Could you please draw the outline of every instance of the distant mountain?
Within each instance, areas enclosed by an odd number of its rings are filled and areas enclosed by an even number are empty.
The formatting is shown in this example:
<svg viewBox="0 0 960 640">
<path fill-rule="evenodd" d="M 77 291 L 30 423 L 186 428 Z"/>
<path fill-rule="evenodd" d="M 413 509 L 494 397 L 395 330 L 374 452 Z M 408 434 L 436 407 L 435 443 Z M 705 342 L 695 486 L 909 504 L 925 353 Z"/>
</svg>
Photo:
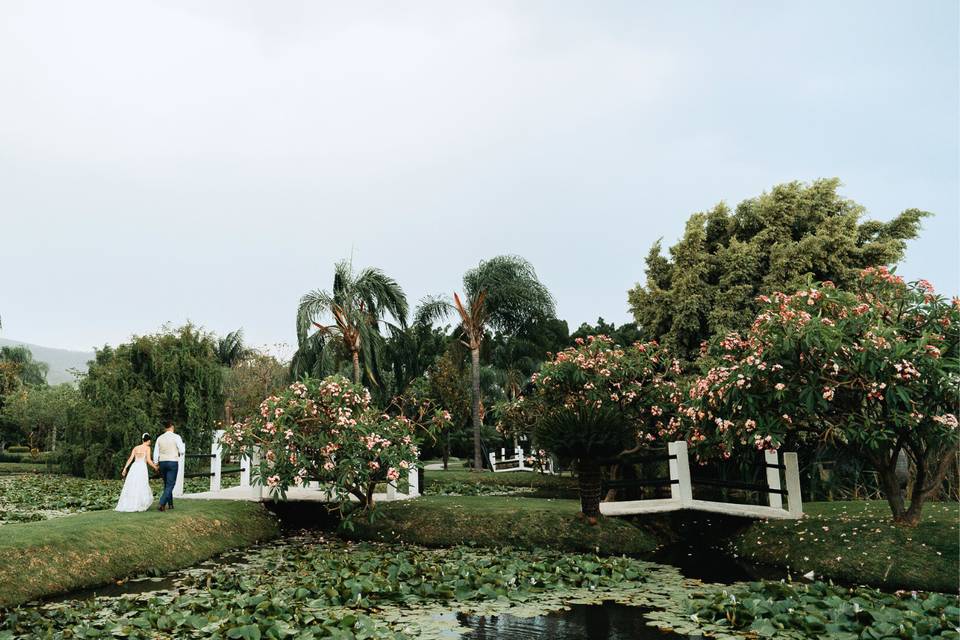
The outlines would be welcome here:
<svg viewBox="0 0 960 640">
<path fill-rule="evenodd" d="M 95 354 L 91 352 L 84 352 L 45 347 L 19 341 L 0 338 L 0 346 L 24 346 L 29 348 L 35 360 L 44 362 L 49 365 L 49 371 L 47 377 L 47 382 L 52 385 L 68 382 L 75 382 L 75 376 L 68 370 L 73 369 L 85 372 L 87 368 L 87 362 L 94 359 Z"/>
</svg>

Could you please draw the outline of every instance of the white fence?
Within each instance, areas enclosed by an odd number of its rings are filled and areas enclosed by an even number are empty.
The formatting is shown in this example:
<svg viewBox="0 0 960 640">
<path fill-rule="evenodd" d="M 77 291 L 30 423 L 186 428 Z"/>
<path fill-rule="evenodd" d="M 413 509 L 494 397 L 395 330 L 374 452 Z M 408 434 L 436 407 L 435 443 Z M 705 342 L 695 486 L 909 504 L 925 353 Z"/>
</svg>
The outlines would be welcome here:
<svg viewBox="0 0 960 640">
<path fill-rule="evenodd" d="M 797 453 L 793 452 L 783 453 L 783 464 L 779 462 L 777 451 L 765 451 L 766 484 L 762 486 L 743 483 L 691 480 L 687 443 L 682 441 L 668 443 L 670 498 L 605 502 L 600 505 L 601 513 L 611 516 L 670 511 L 682 509 L 691 509 L 742 516 L 764 518 L 797 519 L 803 516 Z M 765 492 L 768 496 L 768 505 L 751 505 L 693 499 L 693 486 L 698 484 L 724 486 Z M 782 498 L 786 494 L 788 508 L 783 508 Z M 786 488 L 780 483 L 782 470 Z"/>
<path fill-rule="evenodd" d="M 513 449 L 512 455 L 508 456 L 506 448 L 501 448 L 499 458 L 495 452 L 490 452 L 488 455 L 491 468 L 495 473 L 499 472 L 522 471 L 526 472 L 539 471 L 539 469 L 531 463 L 534 458 L 534 454 L 524 455 L 522 447 L 518 446 Z M 550 475 L 554 474 L 553 461 L 551 457 L 547 457 L 544 463 L 543 472 Z"/>
</svg>

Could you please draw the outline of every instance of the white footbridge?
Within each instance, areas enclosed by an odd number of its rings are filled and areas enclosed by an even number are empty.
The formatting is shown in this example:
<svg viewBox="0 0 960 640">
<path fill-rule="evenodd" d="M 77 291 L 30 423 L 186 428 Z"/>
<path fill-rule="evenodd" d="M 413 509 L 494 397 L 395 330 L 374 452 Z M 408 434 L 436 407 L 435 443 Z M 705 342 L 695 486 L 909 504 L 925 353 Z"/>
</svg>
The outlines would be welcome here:
<svg viewBox="0 0 960 640">
<path fill-rule="evenodd" d="M 184 459 L 178 467 L 178 476 L 173 495 L 177 498 L 189 499 L 251 501 L 256 502 L 271 501 L 275 499 L 275 489 L 251 481 L 251 470 L 261 462 L 256 456 L 252 459 L 246 456 L 241 457 L 239 469 L 228 470 L 223 467 L 223 454 L 221 440 L 224 430 L 214 431 L 210 454 L 187 454 L 187 457 L 202 458 L 210 458 L 210 472 L 184 474 Z M 407 478 L 402 477 L 397 481 L 385 483 L 385 492 L 374 494 L 374 502 L 385 502 L 412 499 L 420 496 L 419 475 L 417 468 L 412 468 L 407 471 Z M 336 498 L 327 485 L 323 485 L 317 482 L 307 482 L 301 487 L 289 487 L 286 492 L 285 501 L 334 502 Z M 184 480 L 191 477 L 209 477 L 209 490 L 200 492 L 184 493 Z M 240 473 L 239 485 L 227 488 L 222 488 L 222 479 L 225 473 Z M 405 486 L 405 491 L 400 491 L 400 486 Z"/>
<path fill-rule="evenodd" d="M 776 451 L 764 451 L 764 460 L 766 483 L 762 485 L 723 480 L 691 479 L 687 446 L 685 441 L 670 442 L 666 454 L 646 457 L 643 461 L 654 462 L 665 460 L 669 463 L 669 478 L 650 480 L 615 480 L 605 483 L 608 488 L 670 485 L 670 497 L 608 502 L 601 503 L 600 510 L 603 515 L 616 516 L 665 512 L 680 510 L 694 510 L 754 518 L 775 519 L 798 519 L 803 516 L 797 453 L 789 452 L 780 454 Z M 692 487 L 701 485 L 753 491 L 767 494 L 767 505 L 755 505 L 694 499 Z"/>
</svg>

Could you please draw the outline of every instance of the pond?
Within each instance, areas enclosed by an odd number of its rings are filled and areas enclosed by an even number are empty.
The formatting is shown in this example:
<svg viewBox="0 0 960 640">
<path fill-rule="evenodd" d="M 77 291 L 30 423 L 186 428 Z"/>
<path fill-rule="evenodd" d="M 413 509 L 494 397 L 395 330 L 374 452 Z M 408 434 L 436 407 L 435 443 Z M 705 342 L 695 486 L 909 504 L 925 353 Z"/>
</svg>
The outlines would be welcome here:
<svg viewBox="0 0 960 640">
<path fill-rule="evenodd" d="M 451 614 L 466 631 L 461 637 L 470 640 L 528 640 L 548 638 L 555 640 L 669 640 L 689 637 L 648 626 L 646 614 L 649 610 L 639 607 L 623 605 L 612 601 L 605 601 L 599 604 L 575 604 L 566 609 L 549 612 L 543 615 L 530 617 L 520 617 L 505 613 L 491 616 L 462 613 Z"/>
<path fill-rule="evenodd" d="M 823 637 L 819 631 L 861 634 L 871 624 L 881 631 L 901 625 L 936 636 L 957 637 L 949 621 L 957 605 L 956 598 L 933 594 L 910 597 L 817 584 L 800 586 L 782 582 L 713 584 L 686 577 L 674 566 L 634 559 L 548 551 L 486 550 L 461 547 L 434 550 L 402 545 L 345 542 L 314 531 L 291 535 L 278 542 L 233 553 L 167 576 L 143 577 L 112 586 L 0 612 L 0 639 L 35 637 L 34 630 L 43 629 L 45 637 L 226 638 L 400 638 L 506 640 L 537 638 L 616 640 L 626 638 L 669 640 L 717 633 L 729 638 L 760 630 L 791 638 Z"/>
</svg>

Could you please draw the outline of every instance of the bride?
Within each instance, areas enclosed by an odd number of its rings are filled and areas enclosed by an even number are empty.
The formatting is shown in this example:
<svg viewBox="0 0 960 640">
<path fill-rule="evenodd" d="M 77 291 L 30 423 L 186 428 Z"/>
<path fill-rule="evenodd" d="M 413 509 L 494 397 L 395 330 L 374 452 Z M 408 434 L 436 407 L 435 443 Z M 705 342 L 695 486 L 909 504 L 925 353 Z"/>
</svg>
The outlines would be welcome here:
<svg viewBox="0 0 960 640">
<path fill-rule="evenodd" d="M 159 466 L 152 461 L 150 448 L 151 436 L 145 432 L 142 436 L 142 444 L 133 448 L 122 472 L 125 481 L 115 511 L 122 512 L 135 512 L 146 511 L 153 502 L 153 495 L 149 483 L 148 465 L 157 471 Z"/>
</svg>

